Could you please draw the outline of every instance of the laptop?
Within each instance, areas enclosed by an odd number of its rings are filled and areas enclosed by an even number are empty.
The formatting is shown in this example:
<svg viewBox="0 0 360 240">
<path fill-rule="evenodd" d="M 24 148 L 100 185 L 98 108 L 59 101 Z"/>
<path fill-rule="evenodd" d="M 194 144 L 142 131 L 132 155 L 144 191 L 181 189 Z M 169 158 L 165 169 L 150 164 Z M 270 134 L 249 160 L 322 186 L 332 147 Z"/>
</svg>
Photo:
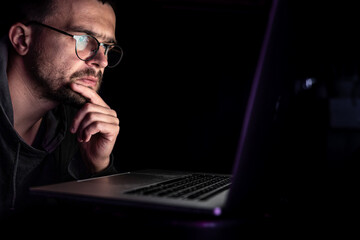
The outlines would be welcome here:
<svg viewBox="0 0 360 240">
<path fill-rule="evenodd" d="M 278 0 L 274 0 L 271 6 L 268 20 L 248 99 L 237 146 L 236 154 L 233 165 L 232 173 L 228 174 L 151 169 L 127 172 L 101 177 L 34 187 L 30 188 L 31 194 L 41 197 L 98 203 L 113 206 L 138 207 L 142 208 L 167 210 L 218 216 L 261 208 L 263 198 L 264 168 L 265 161 L 270 161 L 276 148 L 276 138 L 280 120 L 279 113 L 288 90 L 283 84 L 286 77 L 286 38 L 281 35 L 284 30 L 284 18 L 285 6 Z"/>
</svg>

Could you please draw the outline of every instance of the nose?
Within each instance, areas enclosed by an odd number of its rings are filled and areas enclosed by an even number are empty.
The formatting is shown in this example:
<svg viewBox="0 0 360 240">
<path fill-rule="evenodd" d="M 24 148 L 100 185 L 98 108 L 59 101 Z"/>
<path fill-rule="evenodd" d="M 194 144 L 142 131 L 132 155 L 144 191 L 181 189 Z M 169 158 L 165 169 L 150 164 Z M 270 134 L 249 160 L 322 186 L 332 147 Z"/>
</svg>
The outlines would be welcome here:
<svg viewBox="0 0 360 240">
<path fill-rule="evenodd" d="M 104 46 L 100 46 L 96 54 L 92 59 L 87 61 L 87 64 L 94 66 L 98 68 L 106 68 L 108 64 L 107 54 L 106 56 L 105 54 L 105 50 Z"/>
</svg>

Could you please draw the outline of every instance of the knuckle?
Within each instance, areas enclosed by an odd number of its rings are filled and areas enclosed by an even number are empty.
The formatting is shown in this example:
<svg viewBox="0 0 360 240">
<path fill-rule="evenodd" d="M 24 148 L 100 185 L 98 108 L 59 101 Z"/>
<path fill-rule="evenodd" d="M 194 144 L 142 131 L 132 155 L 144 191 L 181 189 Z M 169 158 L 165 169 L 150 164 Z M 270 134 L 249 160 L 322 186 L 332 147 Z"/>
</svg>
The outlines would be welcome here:
<svg viewBox="0 0 360 240">
<path fill-rule="evenodd" d="M 120 125 L 120 121 L 117 117 L 116 120 L 116 125 L 120 126 L 118 125 Z"/>
<path fill-rule="evenodd" d="M 112 108 L 110 114 L 115 117 L 117 117 L 117 112 L 114 110 Z"/>
<path fill-rule="evenodd" d="M 93 125 L 95 129 L 101 129 L 102 127 L 102 122 L 97 121 L 96 123 L 95 121 Z"/>
<path fill-rule="evenodd" d="M 86 120 L 91 122 L 96 120 L 96 114 L 92 112 L 89 112 L 86 116 Z"/>
<path fill-rule="evenodd" d="M 83 107 L 83 111 L 91 111 L 92 107 L 92 104 L 90 103 L 85 103 Z"/>
</svg>

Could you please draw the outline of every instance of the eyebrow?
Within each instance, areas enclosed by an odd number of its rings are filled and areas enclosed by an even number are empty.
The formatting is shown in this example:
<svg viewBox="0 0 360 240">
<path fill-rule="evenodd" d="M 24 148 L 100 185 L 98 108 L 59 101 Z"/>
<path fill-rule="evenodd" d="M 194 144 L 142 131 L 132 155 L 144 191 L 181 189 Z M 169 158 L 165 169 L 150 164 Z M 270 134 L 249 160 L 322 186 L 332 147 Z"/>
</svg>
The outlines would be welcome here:
<svg viewBox="0 0 360 240">
<path fill-rule="evenodd" d="M 82 32 L 88 35 L 90 35 L 96 38 L 100 39 L 104 39 L 103 43 L 111 43 L 115 44 L 117 43 L 116 39 L 111 38 L 104 36 L 106 35 L 99 34 L 97 33 L 80 26 L 72 26 L 67 29 L 68 31 L 77 32 Z"/>
</svg>

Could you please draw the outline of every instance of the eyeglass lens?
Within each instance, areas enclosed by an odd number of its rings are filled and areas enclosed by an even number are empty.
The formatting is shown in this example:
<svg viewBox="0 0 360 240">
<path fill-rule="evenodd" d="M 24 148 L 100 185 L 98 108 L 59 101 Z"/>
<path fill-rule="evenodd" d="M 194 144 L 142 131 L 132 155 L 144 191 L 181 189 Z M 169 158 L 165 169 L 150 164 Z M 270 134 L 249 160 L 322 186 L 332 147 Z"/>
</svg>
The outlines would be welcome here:
<svg viewBox="0 0 360 240">
<path fill-rule="evenodd" d="M 93 58 L 96 54 L 100 47 L 98 42 L 96 39 L 89 35 L 84 35 L 80 36 L 74 36 L 74 37 L 76 41 L 76 53 L 78 57 L 82 60 L 87 61 Z M 122 57 L 122 52 L 121 48 L 116 45 L 114 46 L 109 46 L 109 48 L 107 52 L 108 63 L 108 67 L 115 67 L 120 61 Z"/>
</svg>

